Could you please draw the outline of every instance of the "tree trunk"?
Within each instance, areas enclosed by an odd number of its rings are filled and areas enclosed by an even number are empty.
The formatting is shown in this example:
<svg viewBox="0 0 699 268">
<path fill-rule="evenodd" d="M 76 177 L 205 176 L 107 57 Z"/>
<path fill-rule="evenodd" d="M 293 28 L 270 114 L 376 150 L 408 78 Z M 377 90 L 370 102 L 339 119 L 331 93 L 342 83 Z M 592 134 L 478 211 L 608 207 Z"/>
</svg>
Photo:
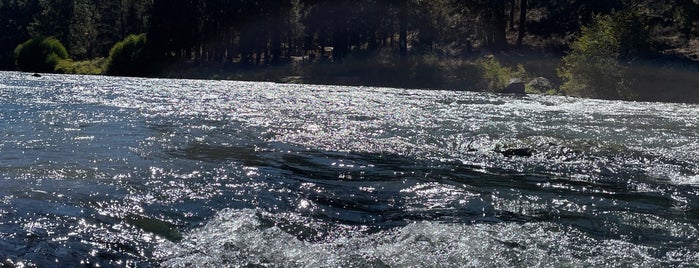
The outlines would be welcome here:
<svg viewBox="0 0 699 268">
<path fill-rule="evenodd" d="M 515 12 L 516 0 L 509 0 L 510 9 L 509 16 L 509 28 L 510 30 L 514 30 L 514 20 L 515 16 L 514 14 Z"/>
<path fill-rule="evenodd" d="M 518 33 L 517 46 L 521 47 L 523 44 L 523 39 L 525 34 L 526 28 L 526 17 L 528 6 L 527 0 L 519 0 L 521 1 L 520 5 L 520 9 L 519 26 Z"/>
<path fill-rule="evenodd" d="M 501 49 L 507 47 L 506 30 L 505 1 L 505 0 L 492 0 L 492 15 L 494 20 L 493 31 L 493 38 L 492 43 L 494 48 Z"/>
<path fill-rule="evenodd" d="M 401 58 L 405 58 L 408 54 L 407 44 L 408 12 L 408 6 L 407 0 L 401 0 L 399 4 L 399 52 Z"/>
<path fill-rule="evenodd" d="M 282 37 L 283 21 L 281 9 L 277 7 L 274 11 L 274 16 L 271 35 L 271 63 L 275 64 L 281 62 L 282 46 Z"/>
<path fill-rule="evenodd" d="M 233 63 L 236 52 L 235 54 L 235 33 L 230 29 L 226 29 L 225 40 L 226 43 L 225 47 L 226 61 L 228 63 Z"/>
<path fill-rule="evenodd" d="M 343 58 L 347 55 L 348 51 L 348 18 L 345 10 L 342 10 L 335 15 L 334 22 L 334 27 L 332 35 L 333 43 L 333 52 L 332 50 L 333 61 L 338 62 L 342 62 Z M 321 53 L 323 53 L 322 48 L 321 49 Z"/>
</svg>

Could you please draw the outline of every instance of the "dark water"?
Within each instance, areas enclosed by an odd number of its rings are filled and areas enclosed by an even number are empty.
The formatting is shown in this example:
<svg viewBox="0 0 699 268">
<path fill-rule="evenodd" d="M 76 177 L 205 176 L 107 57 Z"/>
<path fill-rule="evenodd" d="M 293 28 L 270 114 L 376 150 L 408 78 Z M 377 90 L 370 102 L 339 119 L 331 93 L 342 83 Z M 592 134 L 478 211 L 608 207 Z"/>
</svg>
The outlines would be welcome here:
<svg viewBox="0 0 699 268">
<path fill-rule="evenodd" d="M 208 81 L 166 80 L 48 75 L 36 79 L 24 73 L 0 73 L 0 256 L 6 266 L 197 267 L 336 267 L 595 266 L 696 266 L 699 260 L 699 105 L 616 102 L 542 96 L 505 96 L 463 92 Z"/>
</svg>

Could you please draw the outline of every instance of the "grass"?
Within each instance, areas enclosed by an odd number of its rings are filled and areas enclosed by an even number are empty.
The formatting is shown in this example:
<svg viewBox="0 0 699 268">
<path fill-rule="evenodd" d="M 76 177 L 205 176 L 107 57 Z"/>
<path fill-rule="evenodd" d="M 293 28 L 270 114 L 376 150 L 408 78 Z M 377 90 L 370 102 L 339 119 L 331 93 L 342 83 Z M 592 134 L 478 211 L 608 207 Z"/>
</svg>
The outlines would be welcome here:
<svg viewBox="0 0 699 268">
<path fill-rule="evenodd" d="M 55 71 L 58 73 L 70 74 L 74 74 L 95 75 L 104 74 L 105 69 L 106 65 L 106 58 L 97 58 L 95 59 L 82 61 L 64 60 L 60 60 L 57 65 Z"/>
</svg>

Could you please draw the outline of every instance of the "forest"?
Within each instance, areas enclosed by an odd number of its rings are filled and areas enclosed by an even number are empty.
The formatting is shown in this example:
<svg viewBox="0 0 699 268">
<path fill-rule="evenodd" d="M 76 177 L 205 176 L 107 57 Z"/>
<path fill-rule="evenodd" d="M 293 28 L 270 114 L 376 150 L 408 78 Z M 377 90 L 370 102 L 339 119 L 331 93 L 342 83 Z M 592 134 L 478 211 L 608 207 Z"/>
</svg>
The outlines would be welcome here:
<svg viewBox="0 0 699 268">
<path fill-rule="evenodd" d="M 473 90 L 504 91 L 514 79 L 529 81 L 542 76 L 553 85 L 541 87 L 527 85 L 527 92 L 569 95 L 613 99 L 699 102 L 697 75 L 699 55 L 699 0 L 621 0 L 599 1 L 569 0 L 556 1 L 534 0 L 335 0 L 331 1 L 299 0 L 0 0 L 0 69 L 45 72 L 218 79 L 262 80 L 268 81 Z M 54 53 L 37 58 L 31 48 L 55 45 Z"/>
</svg>

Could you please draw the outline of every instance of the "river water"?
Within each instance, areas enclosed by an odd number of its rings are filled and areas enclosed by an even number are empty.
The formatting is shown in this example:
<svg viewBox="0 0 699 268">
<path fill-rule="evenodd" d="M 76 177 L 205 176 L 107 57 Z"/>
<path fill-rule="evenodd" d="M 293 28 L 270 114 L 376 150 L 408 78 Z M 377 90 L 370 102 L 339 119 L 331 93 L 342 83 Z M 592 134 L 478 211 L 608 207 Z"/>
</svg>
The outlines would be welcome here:
<svg viewBox="0 0 699 268">
<path fill-rule="evenodd" d="M 4 72 L 0 74 L 0 253 L 4 266 L 199 267 L 315 267 L 612 266 L 695 266 L 699 261 L 699 105 L 591 100 L 551 96 L 494 95 L 485 93 L 263 83 L 48 75 L 36 78 L 24 73 Z"/>
</svg>

